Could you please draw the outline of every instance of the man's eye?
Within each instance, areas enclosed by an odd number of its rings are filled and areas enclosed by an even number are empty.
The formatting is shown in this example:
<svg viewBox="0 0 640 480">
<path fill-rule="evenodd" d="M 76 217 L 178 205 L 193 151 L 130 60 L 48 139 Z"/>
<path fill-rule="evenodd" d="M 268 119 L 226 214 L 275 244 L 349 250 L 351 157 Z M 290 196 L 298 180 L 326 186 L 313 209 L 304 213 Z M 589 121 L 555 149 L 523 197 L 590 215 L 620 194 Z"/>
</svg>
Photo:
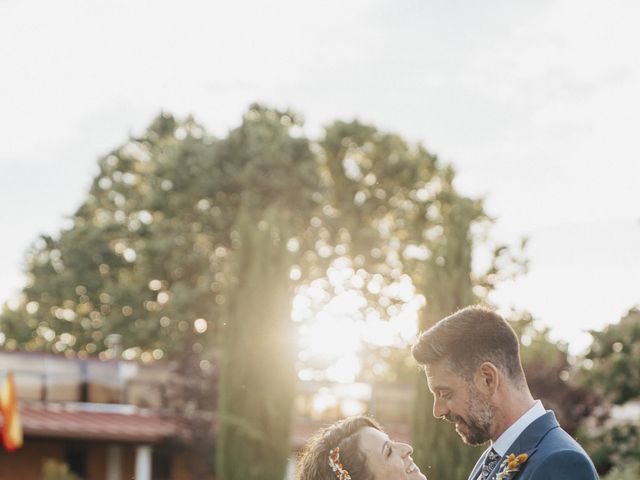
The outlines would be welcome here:
<svg viewBox="0 0 640 480">
<path fill-rule="evenodd" d="M 440 392 L 439 395 L 440 399 L 447 400 L 451 398 L 451 393 L 449 392 Z"/>
</svg>

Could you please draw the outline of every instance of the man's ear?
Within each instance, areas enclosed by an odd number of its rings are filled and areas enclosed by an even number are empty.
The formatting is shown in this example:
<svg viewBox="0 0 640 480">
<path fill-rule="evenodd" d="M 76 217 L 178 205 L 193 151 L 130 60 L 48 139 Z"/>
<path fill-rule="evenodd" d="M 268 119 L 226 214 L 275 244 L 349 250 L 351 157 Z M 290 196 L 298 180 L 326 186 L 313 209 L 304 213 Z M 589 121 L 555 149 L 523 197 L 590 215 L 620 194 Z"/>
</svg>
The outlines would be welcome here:
<svg viewBox="0 0 640 480">
<path fill-rule="evenodd" d="M 481 391 L 488 395 L 493 395 L 497 390 L 500 383 L 500 377 L 498 368 L 492 362 L 483 362 L 476 372 L 475 379 L 476 387 Z"/>
</svg>

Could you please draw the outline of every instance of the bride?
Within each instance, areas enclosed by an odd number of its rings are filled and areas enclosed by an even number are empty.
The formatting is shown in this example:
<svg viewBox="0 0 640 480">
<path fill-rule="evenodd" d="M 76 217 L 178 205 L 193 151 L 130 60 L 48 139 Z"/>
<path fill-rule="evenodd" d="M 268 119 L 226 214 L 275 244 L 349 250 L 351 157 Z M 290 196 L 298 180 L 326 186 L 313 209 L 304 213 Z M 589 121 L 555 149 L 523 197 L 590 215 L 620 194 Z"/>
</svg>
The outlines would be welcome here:
<svg viewBox="0 0 640 480">
<path fill-rule="evenodd" d="M 427 480 L 410 456 L 414 449 L 409 445 L 392 441 L 383 431 L 380 425 L 374 420 L 365 416 L 356 416 L 339 421 L 320 431 L 308 442 L 298 462 L 297 480 Z"/>
</svg>

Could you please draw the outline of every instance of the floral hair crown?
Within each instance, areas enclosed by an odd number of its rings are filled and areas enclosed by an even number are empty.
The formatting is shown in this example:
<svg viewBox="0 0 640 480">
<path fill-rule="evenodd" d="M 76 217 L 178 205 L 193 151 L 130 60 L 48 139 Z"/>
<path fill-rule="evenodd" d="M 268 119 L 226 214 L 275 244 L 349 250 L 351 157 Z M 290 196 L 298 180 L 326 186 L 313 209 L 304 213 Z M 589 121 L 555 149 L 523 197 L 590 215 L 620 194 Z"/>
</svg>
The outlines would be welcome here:
<svg viewBox="0 0 640 480">
<path fill-rule="evenodd" d="M 339 447 L 336 447 L 329 452 L 329 464 L 335 474 L 338 480 L 352 480 L 348 472 L 340 462 L 339 459 Z"/>
</svg>

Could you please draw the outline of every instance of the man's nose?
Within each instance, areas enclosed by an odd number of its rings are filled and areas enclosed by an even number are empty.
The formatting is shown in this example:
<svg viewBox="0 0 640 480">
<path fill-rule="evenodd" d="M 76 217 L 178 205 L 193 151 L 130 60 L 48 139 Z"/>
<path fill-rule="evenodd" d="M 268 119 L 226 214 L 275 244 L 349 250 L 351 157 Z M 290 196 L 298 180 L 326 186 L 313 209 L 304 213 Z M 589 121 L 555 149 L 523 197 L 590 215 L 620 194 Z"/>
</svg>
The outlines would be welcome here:
<svg viewBox="0 0 640 480">
<path fill-rule="evenodd" d="M 434 400 L 433 411 L 433 416 L 437 418 L 440 418 L 445 416 L 448 412 L 448 410 L 445 404 L 445 402 L 439 399 L 435 398 Z"/>
</svg>

